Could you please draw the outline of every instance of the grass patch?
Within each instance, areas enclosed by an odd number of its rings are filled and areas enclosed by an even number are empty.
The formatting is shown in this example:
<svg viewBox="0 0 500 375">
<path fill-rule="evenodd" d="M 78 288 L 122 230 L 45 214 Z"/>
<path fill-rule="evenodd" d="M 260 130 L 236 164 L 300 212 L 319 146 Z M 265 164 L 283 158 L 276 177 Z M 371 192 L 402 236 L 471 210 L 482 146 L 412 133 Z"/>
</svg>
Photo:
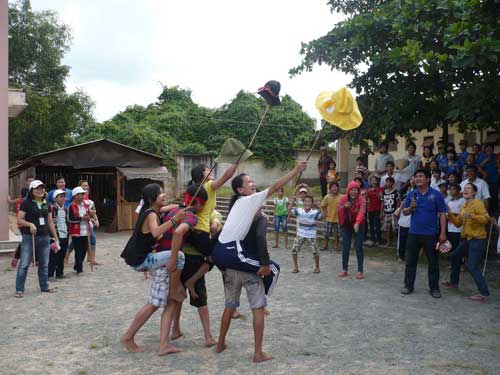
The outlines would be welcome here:
<svg viewBox="0 0 500 375">
<path fill-rule="evenodd" d="M 91 350 L 96 349 L 97 349 L 97 344 L 93 343 L 91 345 L 90 343 L 89 349 L 93 349 Z"/>
<path fill-rule="evenodd" d="M 4 269 L 4 272 L 11 272 L 14 270 L 12 269 L 14 268 L 8 267 Z"/>
<path fill-rule="evenodd" d="M 85 370 L 81 370 L 76 374 L 81 375 L 88 375 L 88 372 Z"/>
<path fill-rule="evenodd" d="M 46 365 L 49 367 L 53 367 L 54 365 L 55 364 L 51 362 Z"/>
</svg>

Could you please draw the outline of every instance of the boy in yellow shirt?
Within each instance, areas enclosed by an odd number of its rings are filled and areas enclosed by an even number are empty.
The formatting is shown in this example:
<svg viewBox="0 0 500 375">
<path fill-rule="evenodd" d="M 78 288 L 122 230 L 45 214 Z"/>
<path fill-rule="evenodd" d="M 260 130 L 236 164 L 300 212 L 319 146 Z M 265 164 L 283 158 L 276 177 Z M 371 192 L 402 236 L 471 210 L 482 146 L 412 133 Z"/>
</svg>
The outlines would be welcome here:
<svg viewBox="0 0 500 375">
<path fill-rule="evenodd" d="M 325 218 L 326 226 L 324 238 L 324 247 L 320 250 L 327 250 L 329 238 L 334 236 L 334 245 L 333 249 L 336 251 L 340 251 L 340 245 L 339 240 L 340 234 L 338 220 L 338 212 L 339 190 L 339 186 L 337 182 L 332 182 L 329 188 L 329 192 L 323 199 L 321 203 L 322 216 Z"/>
</svg>

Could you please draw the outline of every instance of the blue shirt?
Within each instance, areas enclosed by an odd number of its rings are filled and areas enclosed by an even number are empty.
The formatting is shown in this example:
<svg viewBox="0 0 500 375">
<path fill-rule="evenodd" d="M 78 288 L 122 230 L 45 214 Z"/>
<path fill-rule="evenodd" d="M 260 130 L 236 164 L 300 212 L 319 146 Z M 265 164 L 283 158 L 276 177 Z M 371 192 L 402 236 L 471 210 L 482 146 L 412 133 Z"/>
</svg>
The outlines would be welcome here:
<svg viewBox="0 0 500 375">
<path fill-rule="evenodd" d="M 72 202 L 72 190 L 67 188 L 65 188 L 66 194 L 66 200 L 64 204 L 64 208 L 69 208 Z M 52 189 L 48 194 L 47 199 L 49 203 L 54 204 L 55 204 L 55 200 L 53 196 L 54 192 L 58 189 Z"/>
<path fill-rule="evenodd" d="M 302 208 L 294 208 L 291 210 L 291 214 L 298 217 L 298 223 L 297 236 L 305 238 L 316 238 L 316 231 L 317 227 L 316 224 L 316 220 L 319 220 L 321 217 L 321 211 L 315 209 L 311 209 L 308 211 L 306 211 Z"/>
<path fill-rule="evenodd" d="M 421 194 L 419 190 L 415 189 L 409 193 L 404 202 L 404 208 L 410 207 L 412 198 L 416 198 L 417 206 L 411 215 L 411 220 L 409 234 L 433 236 L 439 234 L 439 213 L 447 213 L 447 207 L 443 197 L 439 191 L 429 187 L 428 191 L 424 194 Z"/>
<path fill-rule="evenodd" d="M 496 163 L 497 156 L 494 152 L 490 155 L 486 154 L 486 157 L 490 156 L 489 160 L 483 167 L 484 171 L 489 175 L 484 179 L 489 183 L 498 183 L 499 179 L 498 170 L 497 172 Z M 485 159 L 484 157 L 483 160 Z"/>
<path fill-rule="evenodd" d="M 464 152 L 461 152 L 457 154 L 458 158 L 462 163 L 464 165 L 466 164 L 466 160 L 469 153 L 466 151 L 462 151 Z"/>
<path fill-rule="evenodd" d="M 435 159 L 438 163 L 438 168 L 443 172 L 447 165 L 447 157 L 446 153 L 442 155 L 438 153 L 435 157 Z"/>
</svg>

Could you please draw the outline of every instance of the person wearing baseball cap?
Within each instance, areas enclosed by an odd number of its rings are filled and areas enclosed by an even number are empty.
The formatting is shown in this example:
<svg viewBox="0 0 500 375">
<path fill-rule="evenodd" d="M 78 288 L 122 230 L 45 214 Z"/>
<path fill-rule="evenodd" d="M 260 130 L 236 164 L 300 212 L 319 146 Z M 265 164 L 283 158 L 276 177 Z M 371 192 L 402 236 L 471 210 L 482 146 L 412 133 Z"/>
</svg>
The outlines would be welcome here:
<svg viewBox="0 0 500 375">
<path fill-rule="evenodd" d="M 74 270 L 80 275 L 83 271 L 83 262 L 85 258 L 89 244 L 88 239 L 89 222 L 90 214 L 88 205 L 84 201 L 86 192 L 82 187 L 78 186 L 72 190 L 72 194 L 73 200 L 68 210 L 69 218 L 69 231 L 75 251 L 75 259 Z"/>
<path fill-rule="evenodd" d="M 48 272 L 50 281 L 53 278 L 60 279 L 65 278 L 64 273 L 64 260 L 68 245 L 68 213 L 65 207 L 66 197 L 66 191 L 62 189 L 56 189 L 53 194 L 55 201 L 50 210 L 54 221 L 55 228 L 56 228 L 59 240 L 59 245 L 52 243 L 49 262 L 49 268 Z"/>
<path fill-rule="evenodd" d="M 28 195 L 21 205 L 18 212 L 18 223 L 22 236 L 20 263 L 17 271 L 16 282 L 16 289 L 15 298 L 22 298 L 24 294 L 24 288 L 28 269 L 34 253 L 36 252 L 38 263 L 38 275 L 40 288 L 42 292 L 55 292 L 55 289 L 49 288 L 48 279 L 48 270 L 50 247 L 50 234 L 52 234 L 55 242 L 58 243 L 58 238 L 49 207 L 46 198 L 45 184 L 39 180 L 35 180 L 30 183 Z"/>
</svg>

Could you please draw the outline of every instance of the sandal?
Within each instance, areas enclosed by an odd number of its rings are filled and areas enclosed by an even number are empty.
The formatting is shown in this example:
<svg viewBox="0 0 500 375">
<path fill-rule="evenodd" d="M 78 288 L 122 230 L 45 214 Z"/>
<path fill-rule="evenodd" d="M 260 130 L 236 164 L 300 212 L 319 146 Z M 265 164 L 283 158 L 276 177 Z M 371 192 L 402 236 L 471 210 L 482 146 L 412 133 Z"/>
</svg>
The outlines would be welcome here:
<svg viewBox="0 0 500 375">
<path fill-rule="evenodd" d="M 297 269 L 295 269 L 291 272 L 294 273 L 299 273 L 299 270 Z"/>
<path fill-rule="evenodd" d="M 56 288 L 48 288 L 47 290 L 43 290 L 40 292 L 45 293 L 55 293 L 57 292 Z"/>
<path fill-rule="evenodd" d="M 484 296 L 480 294 L 475 295 L 471 296 L 470 295 L 469 299 L 476 302 L 486 302 L 490 299 L 489 298 L 488 296 Z"/>
<path fill-rule="evenodd" d="M 320 273 L 320 269 L 315 269 L 314 268 L 313 273 L 318 274 L 316 273 Z"/>
<path fill-rule="evenodd" d="M 23 298 L 24 296 L 23 292 L 16 292 L 14 296 L 16 298 Z"/>
</svg>

